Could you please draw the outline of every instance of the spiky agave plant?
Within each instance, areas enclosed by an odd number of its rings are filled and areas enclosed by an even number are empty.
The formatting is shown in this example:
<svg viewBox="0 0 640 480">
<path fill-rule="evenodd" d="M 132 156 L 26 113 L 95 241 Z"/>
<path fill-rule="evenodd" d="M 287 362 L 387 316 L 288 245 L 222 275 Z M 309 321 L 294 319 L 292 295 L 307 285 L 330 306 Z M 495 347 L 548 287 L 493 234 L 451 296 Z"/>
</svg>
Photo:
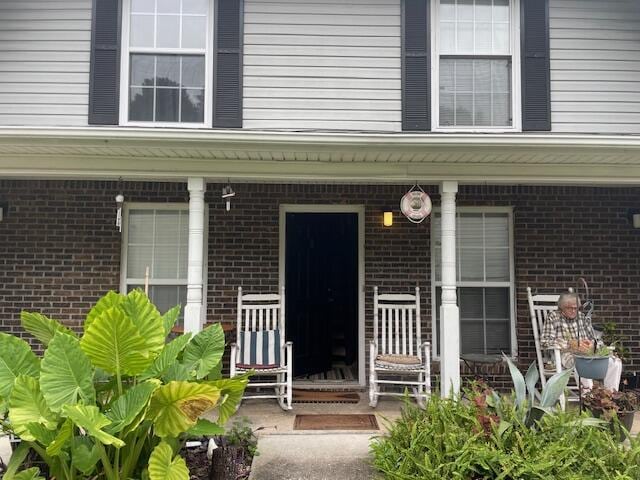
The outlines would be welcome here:
<svg viewBox="0 0 640 480">
<path fill-rule="evenodd" d="M 36 356 L 27 342 L 13 335 L 0 332 L 0 415 L 3 431 L 19 436 L 22 441 L 12 456 L 3 479 L 32 480 L 42 478 L 37 467 L 17 472 L 31 448 L 46 462 L 52 477 L 61 480 L 94 477 L 110 480 L 145 478 L 152 480 L 189 480 L 189 473 L 184 460 L 177 454 L 184 439 L 190 436 L 215 435 L 225 432 L 222 426 L 235 411 L 246 386 L 247 376 L 221 379 L 221 361 L 224 349 L 224 334 L 220 325 L 210 326 L 191 338 L 191 334 L 184 334 L 168 342 L 168 337 L 179 315 L 180 307 L 176 306 L 162 315 L 141 290 L 135 290 L 126 295 L 110 292 L 100 299 L 85 318 L 83 335 L 79 336 L 58 322 L 38 313 L 22 312 L 21 321 L 24 328 L 47 347 L 41 360 Z M 217 407 L 216 423 L 199 417 L 205 413 Z"/>
</svg>

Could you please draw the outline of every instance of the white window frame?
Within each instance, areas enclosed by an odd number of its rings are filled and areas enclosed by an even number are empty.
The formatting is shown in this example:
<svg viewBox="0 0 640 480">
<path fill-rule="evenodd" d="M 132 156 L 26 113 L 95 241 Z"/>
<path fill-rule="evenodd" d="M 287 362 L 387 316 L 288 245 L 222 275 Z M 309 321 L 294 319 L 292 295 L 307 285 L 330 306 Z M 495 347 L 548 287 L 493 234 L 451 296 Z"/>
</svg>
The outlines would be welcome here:
<svg viewBox="0 0 640 480">
<path fill-rule="evenodd" d="M 431 5 L 431 57 L 431 128 L 433 132 L 491 133 L 514 132 L 522 132 L 521 93 L 520 10 L 520 0 L 510 0 L 511 10 L 511 27 L 510 31 L 511 39 L 512 65 L 511 79 L 512 91 L 512 127 L 499 126 L 493 127 L 476 127 L 472 126 L 466 127 L 462 126 L 440 127 L 439 122 L 439 97 L 440 33 L 440 0 L 434 0 Z"/>
<path fill-rule="evenodd" d="M 208 0 L 209 6 L 206 23 L 207 27 L 205 42 L 205 76 L 204 123 L 180 122 L 129 121 L 129 114 L 130 60 L 131 53 L 151 54 L 155 55 L 166 54 L 187 55 L 192 54 L 201 55 L 201 50 L 195 49 L 141 48 L 137 47 L 132 50 L 129 45 L 130 41 L 131 0 L 123 0 L 122 12 L 120 77 L 119 122 L 120 126 L 159 127 L 186 128 L 212 128 L 213 88 L 213 61 L 214 5 L 214 0 Z"/>
<path fill-rule="evenodd" d="M 124 204 L 123 212 L 122 233 L 121 241 L 120 286 L 120 293 L 127 295 L 127 286 L 128 234 L 129 218 L 130 210 L 185 210 L 189 214 L 189 203 L 159 203 L 137 202 L 128 202 Z M 202 293 L 201 326 L 205 325 L 206 321 L 207 307 L 207 292 L 208 266 L 207 262 L 208 240 L 208 221 L 209 215 L 208 206 L 205 205 L 204 215 L 203 264 L 203 276 L 202 281 L 203 289 Z M 151 283 L 151 279 L 149 285 L 183 285 L 182 283 L 171 280 L 157 280 Z M 181 306 L 183 314 L 187 304 Z M 187 264 L 188 262 L 188 242 L 187 244 Z M 188 278 L 184 285 L 188 286 Z M 142 279 L 141 284 L 144 284 L 144 279 Z"/>
<path fill-rule="evenodd" d="M 508 283 L 510 303 L 511 356 L 514 360 L 518 356 L 517 339 L 517 327 L 515 285 L 515 256 L 513 207 L 495 207 L 469 206 L 469 207 L 456 207 L 456 244 L 458 240 L 458 213 L 506 213 L 508 218 L 509 234 L 509 269 L 510 279 Z M 436 295 L 437 287 L 442 287 L 442 281 L 436 282 L 435 256 L 436 252 L 434 233 L 434 221 L 430 225 L 431 282 L 432 314 L 431 334 L 433 349 L 432 358 L 439 361 L 438 346 L 439 339 L 437 333 L 437 327 Z M 473 287 L 506 287 L 507 282 L 458 281 L 456 272 L 456 288 Z M 456 270 L 459 270 L 459 256 L 458 245 L 456 245 Z M 434 208 L 432 215 L 441 214 L 440 208 Z"/>
</svg>

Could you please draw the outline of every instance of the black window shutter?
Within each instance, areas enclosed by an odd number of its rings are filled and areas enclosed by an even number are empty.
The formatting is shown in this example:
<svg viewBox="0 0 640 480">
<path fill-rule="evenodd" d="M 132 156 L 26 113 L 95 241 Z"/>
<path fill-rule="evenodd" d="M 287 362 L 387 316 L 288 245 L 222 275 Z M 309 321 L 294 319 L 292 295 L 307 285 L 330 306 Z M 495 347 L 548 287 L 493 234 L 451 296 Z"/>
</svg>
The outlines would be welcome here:
<svg viewBox="0 0 640 480">
<path fill-rule="evenodd" d="M 117 125 L 119 118 L 120 45 L 121 19 L 121 0 L 93 0 L 89 94 L 89 106 L 88 123 L 102 125 Z"/>
<path fill-rule="evenodd" d="M 402 15 L 402 131 L 429 131 L 431 127 L 430 90 L 431 86 L 429 8 L 429 0 L 404 0 Z"/>
<path fill-rule="evenodd" d="M 548 0 L 523 0 L 521 5 L 522 79 L 522 131 L 551 131 L 550 81 L 549 38 L 549 25 Z"/>
<path fill-rule="evenodd" d="M 214 88 L 213 127 L 236 128 L 242 128 L 242 74 L 243 0 L 217 0 L 215 11 L 216 19 L 215 23 L 214 68 Z"/>
</svg>

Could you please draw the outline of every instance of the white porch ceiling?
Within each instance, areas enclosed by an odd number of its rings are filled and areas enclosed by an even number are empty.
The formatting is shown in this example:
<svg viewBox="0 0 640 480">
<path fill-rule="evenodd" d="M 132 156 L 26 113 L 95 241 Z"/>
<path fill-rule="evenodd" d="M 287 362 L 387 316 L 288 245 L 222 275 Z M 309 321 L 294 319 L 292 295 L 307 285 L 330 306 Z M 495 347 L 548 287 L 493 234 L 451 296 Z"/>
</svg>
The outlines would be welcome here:
<svg viewBox="0 0 640 480">
<path fill-rule="evenodd" d="M 190 176 L 202 176 L 211 181 L 230 178 L 236 181 L 329 182 L 364 182 L 385 183 L 454 180 L 464 183 L 538 183 L 640 185 L 640 136 L 567 135 L 563 134 L 403 134 L 270 132 L 202 130 L 110 128 L 36 128 L 0 127 L 0 178 L 54 178 L 183 180 Z"/>
</svg>

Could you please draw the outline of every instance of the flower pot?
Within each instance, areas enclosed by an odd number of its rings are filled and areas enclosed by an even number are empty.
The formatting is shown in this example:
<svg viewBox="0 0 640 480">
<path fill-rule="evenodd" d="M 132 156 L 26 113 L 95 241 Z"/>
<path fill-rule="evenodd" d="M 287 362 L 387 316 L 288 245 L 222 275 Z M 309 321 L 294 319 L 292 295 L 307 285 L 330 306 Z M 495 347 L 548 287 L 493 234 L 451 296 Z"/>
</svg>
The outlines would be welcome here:
<svg viewBox="0 0 640 480">
<path fill-rule="evenodd" d="M 596 357 L 579 355 L 575 355 L 575 367 L 579 375 L 583 378 L 601 380 L 605 377 L 608 367 L 609 357 Z"/>
</svg>

